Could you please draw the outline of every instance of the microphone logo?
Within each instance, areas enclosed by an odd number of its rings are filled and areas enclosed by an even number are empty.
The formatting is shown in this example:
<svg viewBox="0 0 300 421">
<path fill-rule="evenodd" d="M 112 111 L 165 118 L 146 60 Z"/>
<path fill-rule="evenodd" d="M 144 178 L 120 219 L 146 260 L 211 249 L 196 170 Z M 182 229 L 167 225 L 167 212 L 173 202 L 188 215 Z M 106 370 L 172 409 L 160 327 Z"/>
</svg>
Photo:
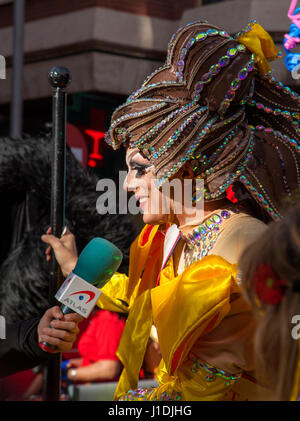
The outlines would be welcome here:
<svg viewBox="0 0 300 421">
<path fill-rule="evenodd" d="M 65 306 L 86 318 L 88 317 L 95 305 L 101 294 L 101 291 L 97 288 L 80 277 L 73 273 L 65 280 L 65 281 L 61 287 L 56 293 L 55 298 Z"/>
<path fill-rule="evenodd" d="M 95 294 L 94 292 L 85 290 L 86 291 L 81 291 L 75 292 L 69 295 L 71 296 L 81 294 L 81 295 L 78 296 L 78 298 L 81 302 L 82 301 L 86 298 L 82 294 L 85 294 L 89 296 L 88 302 L 87 300 L 85 303 L 86 304 L 93 300 L 95 296 Z"/>
</svg>

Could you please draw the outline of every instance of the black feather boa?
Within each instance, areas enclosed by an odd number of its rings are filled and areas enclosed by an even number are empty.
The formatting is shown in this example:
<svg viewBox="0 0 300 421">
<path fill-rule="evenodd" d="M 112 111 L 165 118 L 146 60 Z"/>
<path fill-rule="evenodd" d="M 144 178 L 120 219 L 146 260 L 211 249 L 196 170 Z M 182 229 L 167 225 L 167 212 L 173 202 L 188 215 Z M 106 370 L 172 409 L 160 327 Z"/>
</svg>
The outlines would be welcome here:
<svg viewBox="0 0 300 421">
<path fill-rule="evenodd" d="M 0 252 L 0 314 L 5 316 L 8 323 L 41 315 L 49 306 L 49 295 L 48 291 L 49 275 L 49 268 L 45 258 L 46 245 L 41 241 L 41 235 L 45 233 L 50 224 L 51 154 L 51 141 L 50 136 L 32 138 L 28 136 L 18 142 L 8 138 L 0 138 L 0 193 L 1 207 L 0 230 L 2 237 Z M 131 215 L 98 215 L 96 208 L 96 202 L 100 192 L 95 192 L 98 179 L 92 171 L 82 168 L 68 148 L 67 154 L 66 189 L 66 224 L 76 237 L 78 252 L 94 237 L 102 237 L 112 242 L 122 250 L 124 257 L 120 271 L 128 272 L 129 247 L 135 236 L 133 221 Z"/>
</svg>

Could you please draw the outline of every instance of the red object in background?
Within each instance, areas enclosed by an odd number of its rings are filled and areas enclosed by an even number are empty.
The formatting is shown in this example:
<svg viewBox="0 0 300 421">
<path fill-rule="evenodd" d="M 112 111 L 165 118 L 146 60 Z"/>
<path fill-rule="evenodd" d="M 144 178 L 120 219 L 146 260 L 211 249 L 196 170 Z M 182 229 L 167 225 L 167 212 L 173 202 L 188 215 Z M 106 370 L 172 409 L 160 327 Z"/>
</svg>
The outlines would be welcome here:
<svg viewBox="0 0 300 421">
<path fill-rule="evenodd" d="M 66 133 L 67 143 L 70 148 L 77 159 L 82 165 L 83 167 L 87 167 L 88 161 L 88 151 L 87 142 L 84 135 L 82 133 L 79 128 L 69 123 L 67 124 Z"/>
<path fill-rule="evenodd" d="M 78 349 L 82 359 L 82 366 L 86 366 L 103 359 L 106 359 L 118 361 L 116 353 L 126 321 L 116 313 L 113 313 L 106 310 L 98 309 L 93 314 L 89 324 L 84 333 L 80 338 L 78 342 Z"/>
<path fill-rule="evenodd" d="M 88 125 L 77 122 L 76 125 L 69 123 L 67 125 L 67 143 L 70 148 L 77 159 L 84 167 L 88 166 L 94 168 L 104 166 L 104 158 L 103 154 L 104 150 L 104 144 L 103 140 L 105 135 L 105 121 L 107 112 L 103 109 L 93 107 L 89 107 L 88 116 Z"/>
<path fill-rule="evenodd" d="M 96 167 L 98 163 L 99 162 L 103 160 L 103 156 L 100 152 L 99 154 L 100 148 L 100 141 L 104 139 L 105 133 L 104 131 L 100 131 L 88 129 L 85 129 L 84 132 L 93 139 L 93 152 L 89 154 L 88 166 L 92 167 Z"/>
<path fill-rule="evenodd" d="M 279 279 L 273 271 L 271 267 L 267 264 L 261 263 L 253 275 L 254 287 L 255 291 L 260 301 L 266 304 L 273 305 L 279 304 L 282 300 L 287 286 L 287 282 L 285 280 Z"/>
<path fill-rule="evenodd" d="M 1 400 L 21 400 L 23 395 L 34 379 L 36 374 L 30 369 L 25 371 L 24 371 L 8 376 L 1 380 L 1 394 Z"/>
</svg>

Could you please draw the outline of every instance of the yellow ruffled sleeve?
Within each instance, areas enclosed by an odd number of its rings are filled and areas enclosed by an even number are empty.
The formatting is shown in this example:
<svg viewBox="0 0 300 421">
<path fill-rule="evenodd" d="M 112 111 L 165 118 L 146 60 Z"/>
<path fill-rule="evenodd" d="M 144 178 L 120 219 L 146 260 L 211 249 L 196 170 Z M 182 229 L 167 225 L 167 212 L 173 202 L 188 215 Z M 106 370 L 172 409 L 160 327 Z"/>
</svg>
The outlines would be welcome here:
<svg viewBox="0 0 300 421">
<path fill-rule="evenodd" d="M 218 256 L 211 255 L 206 257 L 190 266 L 179 276 L 172 279 L 172 264 L 165 268 L 161 275 L 161 285 L 151 291 L 153 318 L 157 330 L 162 356 L 169 374 L 173 375 L 185 359 L 197 339 L 217 327 L 230 311 L 231 307 L 230 303 L 231 287 L 236 284 L 235 277 L 238 267 L 229 263 L 224 259 Z"/>
<path fill-rule="evenodd" d="M 102 293 L 97 302 L 97 306 L 102 309 L 108 310 L 113 312 L 128 313 L 127 292 L 129 279 L 127 275 L 119 273 L 115 273 L 108 283 L 103 287 L 101 289 Z"/>
<path fill-rule="evenodd" d="M 145 225 L 145 226 L 137 238 L 132 244 L 130 250 L 130 259 L 129 276 L 116 272 L 106 285 L 101 289 L 102 293 L 97 303 L 100 308 L 107 310 L 125 313 L 128 313 L 135 301 L 138 295 L 146 290 L 153 281 L 154 276 L 150 272 L 150 276 L 142 276 L 144 272 L 146 261 L 150 258 L 153 262 L 157 259 L 159 252 L 156 251 L 159 247 L 154 240 L 157 233 L 158 225 L 156 226 Z M 154 263 L 151 267 L 157 271 Z M 141 278 L 143 279 L 141 284 Z M 149 273 L 149 268 L 147 270 Z"/>
</svg>

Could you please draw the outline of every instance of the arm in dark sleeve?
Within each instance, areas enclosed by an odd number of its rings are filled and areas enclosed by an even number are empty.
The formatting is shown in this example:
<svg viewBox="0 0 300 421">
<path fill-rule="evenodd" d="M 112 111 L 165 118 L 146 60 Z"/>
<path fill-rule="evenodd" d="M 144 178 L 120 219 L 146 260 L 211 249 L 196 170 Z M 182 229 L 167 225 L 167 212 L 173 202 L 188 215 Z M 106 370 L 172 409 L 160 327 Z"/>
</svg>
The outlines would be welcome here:
<svg viewBox="0 0 300 421">
<path fill-rule="evenodd" d="M 53 355 L 40 349 L 38 345 L 37 328 L 40 319 L 30 319 L 32 320 L 23 321 L 10 325 L 6 325 L 6 339 L 0 339 L 0 378 L 31 368 L 43 362 Z"/>
</svg>

